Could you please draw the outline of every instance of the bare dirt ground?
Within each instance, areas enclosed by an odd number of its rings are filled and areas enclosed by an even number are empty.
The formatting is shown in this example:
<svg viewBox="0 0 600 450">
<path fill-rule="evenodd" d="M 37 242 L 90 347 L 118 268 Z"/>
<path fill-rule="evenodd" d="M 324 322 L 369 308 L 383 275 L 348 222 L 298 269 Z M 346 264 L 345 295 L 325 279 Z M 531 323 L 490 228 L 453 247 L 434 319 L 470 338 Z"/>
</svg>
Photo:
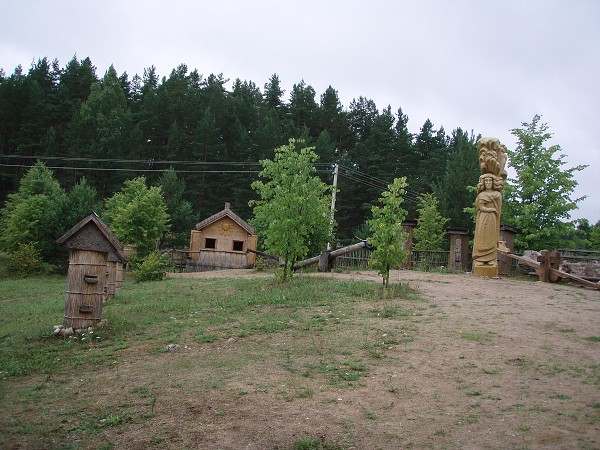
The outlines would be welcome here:
<svg viewBox="0 0 600 450">
<path fill-rule="evenodd" d="M 186 406 L 198 412 L 208 407 L 227 410 L 227 417 L 214 426 L 214 448 L 266 448 L 285 444 L 293 436 L 310 435 L 359 448 L 600 448 L 600 342 L 600 292 L 579 287 L 510 279 L 481 278 L 468 274 L 448 275 L 396 270 L 391 275 L 392 282 L 409 282 L 432 304 L 439 320 L 424 320 L 418 323 L 414 341 L 405 346 L 392 346 L 360 388 L 337 390 L 322 386 L 314 386 L 314 398 L 283 402 L 259 393 L 248 398 L 223 397 L 221 393 Z M 261 371 L 268 386 L 285 385 L 287 374 L 275 365 L 263 361 Z M 376 272 L 318 275 L 342 278 L 380 280 Z M 251 272 L 225 272 L 194 276 L 257 276 Z M 287 345 L 276 338 L 250 345 Z"/>
<path fill-rule="evenodd" d="M 334 448 L 376 449 L 427 448 L 472 449 L 600 448 L 600 292 L 573 286 L 507 279 L 480 278 L 467 274 L 439 274 L 397 270 L 391 274 L 391 282 L 407 282 L 421 293 L 423 308 L 417 317 L 395 324 L 413 339 L 376 348 L 380 356 L 369 361 L 367 374 L 350 387 L 326 382 L 322 377 L 304 376 L 305 361 L 300 348 L 309 347 L 325 361 L 336 361 L 327 355 L 339 354 L 339 340 L 329 342 L 326 335 L 313 339 L 306 333 L 283 332 L 202 344 L 185 345 L 179 352 L 155 354 L 133 351 L 111 369 L 101 370 L 91 380 L 70 380 L 76 387 L 73 398 L 93 398 L 99 409 L 115 390 L 123 392 L 123 406 L 136 402 L 153 414 L 145 424 L 133 423 L 107 430 L 107 439 L 117 448 L 289 449 L 305 435 Z M 381 282 L 376 272 L 365 271 L 340 274 L 319 274 L 309 275 Z M 187 275 L 198 277 L 236 277 L 271 276 L 247 271 L 224 271 Z M 360 333 L 360 324 L 340 318 L 339 333 Z M 363 320 L 380 321 L 382 345 L 390 324 L 375 317 Z M 152 403 L 143 393 L 157 392 Z M 234 368 L 227 361 L 237 361 Z"/>
</svg>

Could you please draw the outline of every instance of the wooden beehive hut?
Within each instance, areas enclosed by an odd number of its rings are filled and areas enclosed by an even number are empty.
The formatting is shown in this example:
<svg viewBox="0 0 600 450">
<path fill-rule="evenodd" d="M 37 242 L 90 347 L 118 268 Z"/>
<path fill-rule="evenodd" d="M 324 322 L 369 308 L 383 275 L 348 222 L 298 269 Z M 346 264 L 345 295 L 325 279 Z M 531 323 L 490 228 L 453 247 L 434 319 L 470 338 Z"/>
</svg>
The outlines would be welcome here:
<svg viewBox="0 0 600 450">
<path fill-rule="evenodd" d="M 221 211 L 198 223 L 191 233 L 190 250 L 187 270 L 194 271 L 203 271 L 234 268 L 250 268 L 254 265 L 256 254 L 247 250 L 257 250 L 257 236 L 255 231 L 250 225 L 231 210 L 229 203 L 225 203 L 225 208 Z"/>
<path fill-rule="evenodd" d="M 102 310 L 103 300 L 113 297 L 122 279 L 122 266 L 127 259 L 123 253 L 123 247 L 110 230 L 101 220 L 96 213 L 91 213 L 60 238 L 57 242 L 66 246 L 69 250 L 69 262 L 68 277 L 63 327 L 77 329 L 85 328 L 96 325 L 102 318 Z"/>
</svg>

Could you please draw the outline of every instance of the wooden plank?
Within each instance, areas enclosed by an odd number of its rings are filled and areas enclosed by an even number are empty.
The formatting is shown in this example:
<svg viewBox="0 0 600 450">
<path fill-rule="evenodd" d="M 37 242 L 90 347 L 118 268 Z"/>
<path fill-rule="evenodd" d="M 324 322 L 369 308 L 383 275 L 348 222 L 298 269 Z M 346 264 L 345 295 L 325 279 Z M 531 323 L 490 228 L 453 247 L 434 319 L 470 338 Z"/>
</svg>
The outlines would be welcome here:
<svg viewBox="0 0 600 450">
<path fill-rule="evenodd" d="M 565 272 L 560 271 L 556 269 L 550 268 L 550 274 L 563 278 L 568 278 L 586 286 L 594 288 L 600 290 L 600 283 L 596 283 Z"/>
<path fill-rule="evenodd" d="M 585 286 L 600 290 L 600 283 L 595 283 L 565 272 L 552 268 L 548 269 L 550 274 L 556 277 L 564 278 L 568 278 L 581 284 Z M 521 262 L 531 267 L 536 269 L 539 273 L 540 268 L 540 264 L 527 258 L 520 257 L 509 252 L 499 252 L 506 256 Z"/>
<path fill-rule="evenodd" d="M 344 247 L 334 250 L 329 253 L 332 258 L 338 257 L 352 252 L 363 248 L 367 248 L 369 244 L 365 241 L 361 241 L 361 242 Z"/>
<path fill-rule="evenodd" d="M 328 252 L 328 257 L 331 259 L 356 251 L 360 249 L 368 247 L 368 242 L 364 241 L 359 242 L 359 243 L 344 247 Z M 293 270 L 297 270 L 299 268 L 305 267 L 312 264 L 318 264 L 321 258 L 323 258 L 321 255 L 313 257 L 298 262 L 293 266 Z"/>
<path fill-rule="evenodd" d="M 540 265 L 541 264 L 528 258 L 520 257 L 522 256 L 515 255 L 509 252 L 505 252 L 499 251 L 502 255 L 506 256 L 521 262 L 537 270 L 535 272 L 539 272 Z"/>
</svg>

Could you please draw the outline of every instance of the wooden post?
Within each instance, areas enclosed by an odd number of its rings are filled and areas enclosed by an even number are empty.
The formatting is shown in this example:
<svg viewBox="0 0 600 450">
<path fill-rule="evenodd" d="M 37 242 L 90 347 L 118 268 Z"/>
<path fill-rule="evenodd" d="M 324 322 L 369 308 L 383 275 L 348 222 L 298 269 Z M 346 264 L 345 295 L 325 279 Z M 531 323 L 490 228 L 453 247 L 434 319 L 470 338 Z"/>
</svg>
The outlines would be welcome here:
<svg viewBox="0 0 600 450">
<path fill-rule="evenodd" d="M 550 256 L 550 268 L 555 270 L 558 271 L 562 262 L 562 258 L 560 254 L 557 250 L 554 250 Z M 550 271 L 549 277 L 549 281 L 554 282 L 558 281 L 562 278 L 555 273 L 557 272 Z"/>
<path fill-rule="evenodd" d="M 407 239 L 403 246 L 408 253 L 408 258 L 406 262 L 400 263 L 400 269 L 407 269 L 411 268 L 412 264 L 412 251 L 413 235 L 413 231 L 417 224 L 417 220 L 413 219 L 406 219 L 402 224 L 404 230 L 407 234 Z"/>
<path fill-rule="evenodd" d="M 542 250 L 540 255 L 537 259 L 540 263 L 539 274 L 539 281 L 546 282 L 550 282 L 550 253 L 546 250 Z"/>
<path fill-rule="evenodd" d="M 469 264 L 469 234 L 467 230 L 462 228 L 451 228 L 446 231 L 450 237 L 450 249 L 448 261 L 448 269 L 452 271 L 457 271 L 459 270 L 468 271 Z"/>
<path fill-rule="evenodd" d="M 331 269 L 330 258 L 329 251 L 322 251 L 319 257 L 318 266 L 318 271 L 321 272 L 329 272 Z"/>
<path fill-rule="evenodd" d="M 515 235 L 521 232 L 521 230 L 515 227 L 509 226 L 510 225 L 500 224 L 500 236 L 499 240 L 504 242 L 509 251 L 512 253 L 514 246 Z M 498 252 L 498 271 L 499 275 L 512 275 L 512 260 L 501 252 Z"/>
</svg>

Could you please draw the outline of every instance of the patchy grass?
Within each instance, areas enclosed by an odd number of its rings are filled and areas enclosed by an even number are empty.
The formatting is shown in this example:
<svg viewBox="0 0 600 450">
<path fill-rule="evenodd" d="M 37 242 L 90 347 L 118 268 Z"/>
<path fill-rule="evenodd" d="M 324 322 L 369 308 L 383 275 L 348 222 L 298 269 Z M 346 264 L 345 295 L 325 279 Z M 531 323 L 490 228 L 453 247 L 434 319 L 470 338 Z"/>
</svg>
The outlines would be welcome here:
<svg viewBox="0 0 600 450">
<path fill-rule="evenodd" d="M 114 359 L 117 353 L 136 344 L 146 343 L 153 346 L 155 351 L 162 351 L 165 345 L 182 339 L 186 333 L 192 333 L 195 342 L 208 344 L 234 336 L 239 337 L 276 333 L 292 330 L 324 330 L 328 324 L 338 324 L 347 318 L 356 302 L 364 300 L 373 301 L 383 298 L 391 302 L 406 295 L 415 296 L 414 290 L 405 285 L 398 285 L 386 290 L 367 282 L 335 282 L 313 277 L 296 278 L 285 285 L 268 279 L 234 280 L 170 280 L 137 284 L 126 284 L 113 301 L 104 306 L 103 317 L 109 321 L 107 326 L 96 330 L 94 335 L 76 338 L 57 338 L 53 336 L 53 325 L 62 323 L 62 312 L 64 308 L 66 280 L 63 276 L 14 280 L 3 280 L 0 284 L 3 294 L 0 328 L 2 332 L 0 347 L 0 371 L 10 376 L 19 376 L 41 371 L 50 375 L 58 368 L 103 365 Z M 307 315 L 309 308 L 327 306 L 329 310 Z"/>
<path fill-rule="evenodd" d="M 472 341 L 481 342 L 487 342 L 491 341 L 495 336 L 495 334 L 491 332 L 468 331 L 467 331 L 461 331 L 460 336 L 465 339 Z"/>
<path fill-rule="evenodd" d="M 415 290 L 403 283 L 384 288 L 372 282 L 335 280 L 304 276 L 283 284 L 271 279 L 169 279 L 162 282 L 127 283 L 102 310 L 108 324 L 82 336 L 67 338 L 53 336 L 53 326 L 62 322 L 65 298 L 66 277 L 48 277 L 0 281 L 2 300 L 0 355 L 0 397 L 6 393 L 6 382 L 32 377 L 46 376 L 45 380 L 32 387 L 26 383 L 19 387 L 25 401 L 36 400 L 44 412 L 34 418 L 7 417 L 0 429 L 0 446 L 20 440 L 34 447 L 53 447 L 84 437 L 96 443 L 91 446 L 113 445 L 106 436 L 116 430 L 145 425 L 154 417 L 165 389 L 186 396 L 190 387 L 186 377 L 197 372 L 201 362 L 202 381 L 193 383 L 193 395 L 226 395 L 233 388 L 238 399 L 257 392 L 272 394 L 289 402 L 311 401 L 322 385 L 337 389 L 354 389 L 369 376 L 371 367 L 394 345 L 410 343 L 417 329 L 399 326 L 410 317 L 416 317 L 422 302 Z M 127 388 L 108 392 L 106 401 L 95 404 L 91 397 L 97 375 L 141 356 L 153 358 L 170 355 L 165 349 L 169 343 L 180 343 L 173 355 L 181 355 L 195 345 L 210 352 L 200 360 L 174 358 L 164 368 L 166 380 L 161 386 L 129 383 Z M 247 378 L 240 388 L 238 373 L 260 373 L 255 366 L 274 359 L 295 380 L 278 389 L 270 384 Z M 263 339 L 274 335 L 287 336 L 291 343 L 280 349 L 259 348 L 249 351 L 235 351 L 234 342 L 256 338 Z M 383 331 L 376 322 L 366 323 L 373 315 L 364 303 L 392 312 L 386 315 L 387 326 Z M 307 440 L 297 448 L 342 448 L 325 440 Z M 224 405 L 213 410 L 213 417 L 228 417 L 228 408 Z M 153 436 L 155 445 L 167 438 L 157 429 Z M 83 392 L 75 403 L 69 397 L 74 391 Z M 351 329 L 358 325 L 362 332 L 356 335 Z"/>
<path fill-rule="evenodd" d="M 432 296 L 429 284 L 421 295 L 405 283 L 383 288 L 375 277 L 366 273 L 363 281 L 303 275 L 283 284 L 269 278 L 243 279 L 176 279 L 138 284 L 127 282 L 102 312 L 108 324 L 76 339 L 53 337 L 52 326 L 62 321 L 66 283 L 64 276 L 0 281 L 0 400 L 0 448 L 8 448 L 144 448 L 244 448 L 250 441 L 258 448 L 348 449 L 353 448 L 462 448 L 465 434 L 477 448 L 561 447 L 577 441 L 582 448 L 596 448 L 600 406 L 595 399 L 600 385 L 600 363 L 589 355 L 598 337 L 580 334 L 594 317 L 594 303 L 586 303 L 591 315 L 566 315 L 572 306 L 557 301 L 552 305 L 540 304 L 541 321 L 525 321 L 519 316 L 522 285 L 504 306 L 459 301 L 451 295 L 458 290 L 452 274 L 430 284 L 442 293 Z M 567 434 L 557 437 L 548 430 L 565 429 Z M 589 352 L 579 355 L 573 341 Z M 564 326 L 544 329 L 546 323 L 560 323 Z M 541 333 L 545 331 L 539 345 L 531 345 Z M 537 302 L 527 302 L 527 308 L 537 307 Z M 171 343 L 179 345 L 173 351 L 166 348 Z M 495 281 L 485 280 L 484 289 Z"/>
</svg>

